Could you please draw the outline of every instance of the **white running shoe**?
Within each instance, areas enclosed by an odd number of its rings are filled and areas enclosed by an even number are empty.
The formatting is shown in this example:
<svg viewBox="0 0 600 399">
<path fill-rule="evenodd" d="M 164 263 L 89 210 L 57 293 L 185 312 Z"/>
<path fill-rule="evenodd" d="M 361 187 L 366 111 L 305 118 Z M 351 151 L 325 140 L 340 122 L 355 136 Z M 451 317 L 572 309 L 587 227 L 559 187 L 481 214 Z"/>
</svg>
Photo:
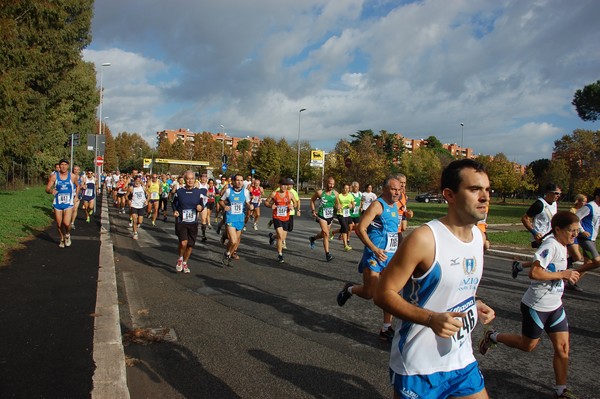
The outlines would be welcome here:
<svg viewBox="0 0 600 399">
<path fill-rule="evenodd" d="M 60 248 L 65 248 L 65 243 L 64 239 L 61 239 L 59 245 Z"/>
<path fill-rule="evenodd" d="M 182 259 L 178 259 L 176 266 L 176 270 L 177 272 L 181 272 L 183 269 L 183 261 Z"/>
<path fill-rule="evenodd" d="M 72 243 L 71 240 L 70 234 L 66 235 L 65 236 L 65 245 L 66 247 L 70 247 Z"/>
</svg>

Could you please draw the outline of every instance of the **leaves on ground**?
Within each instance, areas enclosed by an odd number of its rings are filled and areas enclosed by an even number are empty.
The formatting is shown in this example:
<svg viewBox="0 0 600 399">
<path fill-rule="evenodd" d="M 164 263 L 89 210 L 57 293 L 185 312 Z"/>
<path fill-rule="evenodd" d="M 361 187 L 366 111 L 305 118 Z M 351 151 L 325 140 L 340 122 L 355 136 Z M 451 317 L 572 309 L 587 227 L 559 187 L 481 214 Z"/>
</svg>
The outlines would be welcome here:
<svg viewBox="0 0 600 399">
<path fill-rule="evenodd" d="M 126 345 L 133 344 L 146 345 L 154 343 L 161 342 L 165 340 L 165 336 L 169 333 L 169 328 L 152 329 L 150 328 L 137 328 L 135 329 L 126 331 L 123 335 L 123 343 L 126 347 Z"/>
</svg>

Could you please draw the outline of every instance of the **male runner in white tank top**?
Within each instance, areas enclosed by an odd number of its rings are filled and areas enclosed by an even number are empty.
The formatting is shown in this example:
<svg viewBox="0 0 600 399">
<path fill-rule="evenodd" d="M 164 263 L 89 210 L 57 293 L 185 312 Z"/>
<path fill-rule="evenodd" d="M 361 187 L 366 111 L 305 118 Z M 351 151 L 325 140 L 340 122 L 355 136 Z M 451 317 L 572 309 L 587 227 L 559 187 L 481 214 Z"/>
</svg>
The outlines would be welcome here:
<svg viewBox="0 0 600 399">
<path fill-rule="evenodd" d="M 375 303 L 401 321 L 395 333 L 390 355 L 390 373 L 395 398 L 436 399 L 449 398 L 488 399 L 483 379 L 473 354 L 471 335 L 479 317 L 485 325 L 495 317 L 492 309 L 476 298 L 476 291 L 482 274 L 484 237 L 475 224 L 484 217 L 486 208 L 489 204 L 490 181 L 482 165 L 470 159 L 462 159 L 451 163 L 443 170 L 441 182 L 442 192 L 448 203 L 448 215 L 418 228 L 405 238 L 380 279 L 374 298 Z"/>
</svg>

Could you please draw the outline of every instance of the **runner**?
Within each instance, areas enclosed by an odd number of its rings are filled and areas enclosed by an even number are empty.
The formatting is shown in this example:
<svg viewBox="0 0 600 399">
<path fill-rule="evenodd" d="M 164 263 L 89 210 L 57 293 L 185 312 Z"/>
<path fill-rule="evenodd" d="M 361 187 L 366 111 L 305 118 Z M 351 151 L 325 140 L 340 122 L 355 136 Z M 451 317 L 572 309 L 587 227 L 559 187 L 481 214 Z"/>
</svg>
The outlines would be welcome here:
<svg viewBox="0 0 600 399">
<path fill-rule="evenodd" d="M 159 208 L 162 212 L 163 216 L 163 220 L 165 223 L 168 219 L 167 215 L 167 211 L 170 194 L 171 189 L 170 184 L 167 180 L 167 176 L 163 173 L 160 180 L 160 195 Z"/>
<path fill-rule="evenodd" d="M 331 233 L 335 236 L 339 233 L 341 237 L 345 251 L 349 251 L 353 249 L 348 243 L 351 220 L 351 214 L 352 210 L 355 206 L 354 197 L 350 192 L 350 186 L 344 183 L 342 192 L 338 194 L 336 206 L 337 210 L 337 214 L 336 215 L 341 228 Z"/>
<path fill-rule="evenodd" d="M 82 187 L 83 193 L 82 199 L 83 201 L 83 209 L 86 215 L 86 222 L 90 223 L 90 217 L 93 213 L 94 209 L 94 205 L 95 199 L 97 195 L 97 180 L 95 179 L 93 171 L 90 169 L 86 169 L 86 173 L 84 178 Z"/>
<path fill-rule="evenodd" d="M 522 324 L 522 334 L 516 334 L 500 333 L 492 329 L 488 330 L 479 344 L 479 352 L 485 356 L 489 348 L 498 343 L 527 352 L 533 351 L 538 344 L 544 329 L 550 338 L 554 349 L 553 365 L 556 380 L 555 393 L 555 398 L 564 398 L 577 399 L 575 395 L 566 388 L 569 358 L 569 327 L 562 299 L 564 288 L 563 279 L 575 284 L 581 275 L 576 271 L 567 269 L 567 250 L 566 245 L 573 242 L 579 230 L 579 217 L 568 211 L 560 211 L 555 214 L 551 220 L 551 235 L 543 241 L 535 254 L 535 258 L 529 274 L 532 281 L 530 286 L 523 296 L 521 304 Z"/>
<path fill-rule="evenodd" d="M 293 231 L 294 225 L 294 220 L 295 216 L 301 216 L 301 201 L 298 193 L 294 187 L 295 184 L 293 178 L 288 178 L 286 182 L 287 182 L 288 190 L 292 196 L 296 200 L 296 204 L 294 208 L 290 210 L 288 225 L 288 233 Z M 287 249 L 286 242 L 285 238 L 282 241 L 283 249 Z M 269 226 L 270 228 L 272 224 L 272 220 L 270 220 L 271 225 Z"/>
<path fill-rule="evenodd" d="M 133 229 L 133 239 L 138 240 L 138 227 L 142 224 L 146 206 L 148 203 L 149 193 L 146 187 L 144 186 L 140 175 L 135 175 L 133 182 L 133 186 L 128 187 L 128 193 L 131 197 L 130 208 L 130 214 L 131 226 Z"/>
<path fill-rule="evenodd" d="M 253 206 L 253 210 L 247 212 L 246 217 L 244 222 L 245 226 L 251 217 L 253 220 L 253 226 L 254 230 L 258 230 L 258 220 L 260 216 L 260 205 L 264 196 L 264 189 L 260 186 L 261 181 L 258 179 L 254 179 L 249 189 L 250 194 L 251 198 L 251 202 Z"/>
<path fill-rule="evenodd" d="M 595 188 L 593 195 L 593 200 L 589 202 L 578 210 L 576 214 L 581 220 L 581 225 L 580 232 L 578 236 L 578 242 L 584 254 L 584 265 L 576 270 L 581 274 L 600 267 L 600 255 L 596 247 L 596 241 L 600 226 L 600 188 Z M 579 291 L 583 290 L 575 284 L 568 284 L 567 288 L 571 287 Z"/>
<path fill-rule="evenodd" d="M 188 170 L 185 174 L 185 185 L 177 188 L 174 194 L 172 205 L 174 213 L 175 223 L 175 229 L 179 242 L 178 249 L 179 257 L 176 264 L 176 272 L 190 273 L 188 263 L 191 253 L 196 241 L 198 232 L 198 216 L 203 209 L 203 198 L 199 189 L 194 187 L 195 179 L 194 171 Z"/>
<path fill-rule="evenodd" d="M 159 210 L 160 194 L 161 188 L 161 184 L 156 173 L 154 173 L 149 181 L 147 182 L 146 187 L 149 194 L 149 199 L 148 203 L 147 208 L 148 217 L 152 216 L 152 226 L 156 225 L 155 223 L 158 216 Z"/>
<path fill-rule="evenodd" d="M 200 213 L 201 229 L 202 236 L 201 241 L 207 241 L 206 231 L 207 227 L 210 223 L 210 215 L 208 207 L 204 207 Z M 203 207 L 208 201 L 208 177 L 206 172 L 203 172 L 197 185 L 200 190 L 202 196 L 203 202 Z"/>
<path fill-rule="evenodd" d="M 369 206 L 370 206 L 372 202 L 377 200 L 377 195 L 373 192 L 372 191 L 372 186 L 371 184 L 367 184 L 365 188 L 366 191 L 362 193 L 361 206 L 361 213 L 367 210 Z"/>
<path fill-rule="evenodd" d="M 350 245 L 350 238 L 351 232 L 356 230 L 360 221 L 361 211 L 362 194 L 359 190 L 360 186 L 358 182 L 354 181 L 351 185 L 351 193 L 353 197 L 354 204 L 355 204 L 350 213 L 350 224 L 348 234 L 348 245 Z"/>
<path fill-rule="evenodd" d="M 125 180 L 125 176 L 119 174 L 119 178 L 115 186 L 114 193 L 116 197 L 116 204 L 120 213 L 125 214 L 126 197 L 125 196 L 127 192 L 127 186 Z"/>
<path fill-rule="evenodd" d="M 71 239 L 70 235 L 71 225 L 71 217 L 74 210 L 74 194 L 79 190 L 77 177 L 69 172 L 69 162 L 63 159 L 58 162 L 59 167 L 59 171 L 52 172 L 49 178 L 46 188 L 46 193 L 54 195 L 53 205 L 53 209 L 55 220 L 57 224 L 57 229 L 60 238 L 59 247 L 62 248 L 71 246 Z"/>
<path fill-rule="evenodd" d="M 214 179 L 208 179 L 207 200 L 206 206 L 207 210 L 207 224 L 209 229 L 212 229 L 211 219 L 212 213 L 215 208 L 215 204 L 217 193 L 218 193 L 216 188 Z"/>
<path fill-rule="evenodd" d="M 296 208 L 298 204 L 293 195 L 288 190 L 287 179 L 283 178 L 280 181 L 280 185 L 279 190 L 274 190 L 269 196 L 265 202 L 265 205 L 273 210 L 272 213 L 273 224 L 275 229 L 275 234 L 269 232 L 269 243 L 271 246 L 275 240 L 277 243 L 278 261 L 284 264 L 283 249 L 283 242 L 286 240 L 287 234 L 290 230 L 289 219 L 290 221 L 290 211 Z"/>
<path fill-rule="evenodd" d="M 348 282 L 337 295 L 337 304 L 342 307 L 353 294 L 368 300 L 372 299 L 381 274 L 384 270 L 395 253 L 398 245 L 398 231 L 399 219 L 397 203 L 400 192 L 400 182 L 398 177 L 392 176 L 386 179 L 382 195 L 363 214 L 356 231 L 357 235 L 364 245 L 363 255 L 358 266 L 358 270 L 362 275 L 363 285 L 356 285 Z M 391 314 L 384 312 L 383 317 L 383 325 L 379 333 L 380 339 L 389 341 L 393 339 L 394 331 L 391 325 Z"/>
<path fill-rule="evenodd" d="M 252 209 L 252 205 L 250 202 L 250 195 L 248 190 L 243 188 L 243 176 L 239 174 L 235 174 L 233 180 L 233 187 L 226 189 L 220 200 L 221 205 L 225 212 L 227 237 L 229 241 L 226 250 L 223 255 L 223 264 L 227 266 L 231 266 L 231 259 L 239 259 L 238 250 L 244 225 L 245 209 L 249 208 Z"/>
<path fill-rule="evenodd" d="M 81 170 L 79 166 L 75 165 L 73 167 L 73 175 L 75 175 L 77 179 L 78 185 L 73 194 L 73 211 L 71 215 L 71 229 L 75 229 L 75 222 L 77 215 L 80 203 L 82 193 L 81 190 L 83 186 L 83 181 L 81 175 Z"/>
<path fill-rule="evenodd" d="M 413 214 L 413 211 L 407 208 L 408 198 L 406 194 L 406 184 L 407 180 L 406 176 L 402 174 L 398 174 L 398 176 L 400 183 L 401 192 L 398 200 L 399 222 L 399 228 L 398 232 L 399 244 L 403 238 L 403 232 L 407 230 L 407 226 L 408 220 L 412 218 Z"/>
<path fill-rule="evenodd" d="M 405 238 L 383 274 L 375 291 L 374 299 L 376 304 L 399 320 L 399 327 L 396 331 L 391 348 L 390 359 L 390 376 L 395 398 L 451 398 L 488 399 L 485 384 L 472 351 L 471 334 L 479 317 L 485 325 L 495 317 L 492 309 L 476 298 L 476 291 L 482 275 L 483 257 L 483 235 L 474 223 L 484 218 L 485 207 L 489 204 L 490 183 L 483 165 L 470 159 L 462 159 L 451 163 L 442 171 L 441 186 L 443 195 L 448 204 L 447 214 L 416 229 Z"/>
<path fill-rule="evenodd" d="M 317 235 L 309 237 L 310 248 L 314 249 L 316 239 L 323 239 L 323 245 L 325 253 L 326 261 L 329 262 L 334 259 L 334 256 L 329 253 L 329 242 L 331 238 L 330 233 L 330 227 L 334 218 L 335 207 L 338 202 L 338 193 L 334 190 L 335 182 L 334 177 L 329 177 L 327 181 L 327 186 L 326 190 L 317 190 L 311 198 L 310 204 L 311 208 L 312 216 L 316 218 L 316 222 L 319 223 L 321 230 Z M 319 207 L 317 211 L 316 207 L 316 202 L 319 201 Z"/>
</svg>

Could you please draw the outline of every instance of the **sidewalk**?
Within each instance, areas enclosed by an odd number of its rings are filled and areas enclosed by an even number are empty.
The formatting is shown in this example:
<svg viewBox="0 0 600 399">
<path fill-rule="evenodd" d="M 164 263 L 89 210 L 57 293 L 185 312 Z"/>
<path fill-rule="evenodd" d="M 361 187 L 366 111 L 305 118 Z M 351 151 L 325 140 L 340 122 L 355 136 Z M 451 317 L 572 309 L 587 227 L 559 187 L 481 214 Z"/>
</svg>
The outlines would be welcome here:
<svg viewBox="0 0 600 399">
<path fill-rule="evenodd" d="M 100 219 L 101 203 L 98 210 L 91 223 L 86 223 L 81 209 L 71 235 L 73 243 L 71 247 L 61 249 L 58 245 L 58 234 L 54 224 L 25 245 L 24 249 L 12 253 L 9 265 L 0 269 L 0 343 L 0 398 L 89 398 L 93 389 L 92 378 L 96 368 L 93 358 L 94 329 L 100 247 Z"/>
</svg>

